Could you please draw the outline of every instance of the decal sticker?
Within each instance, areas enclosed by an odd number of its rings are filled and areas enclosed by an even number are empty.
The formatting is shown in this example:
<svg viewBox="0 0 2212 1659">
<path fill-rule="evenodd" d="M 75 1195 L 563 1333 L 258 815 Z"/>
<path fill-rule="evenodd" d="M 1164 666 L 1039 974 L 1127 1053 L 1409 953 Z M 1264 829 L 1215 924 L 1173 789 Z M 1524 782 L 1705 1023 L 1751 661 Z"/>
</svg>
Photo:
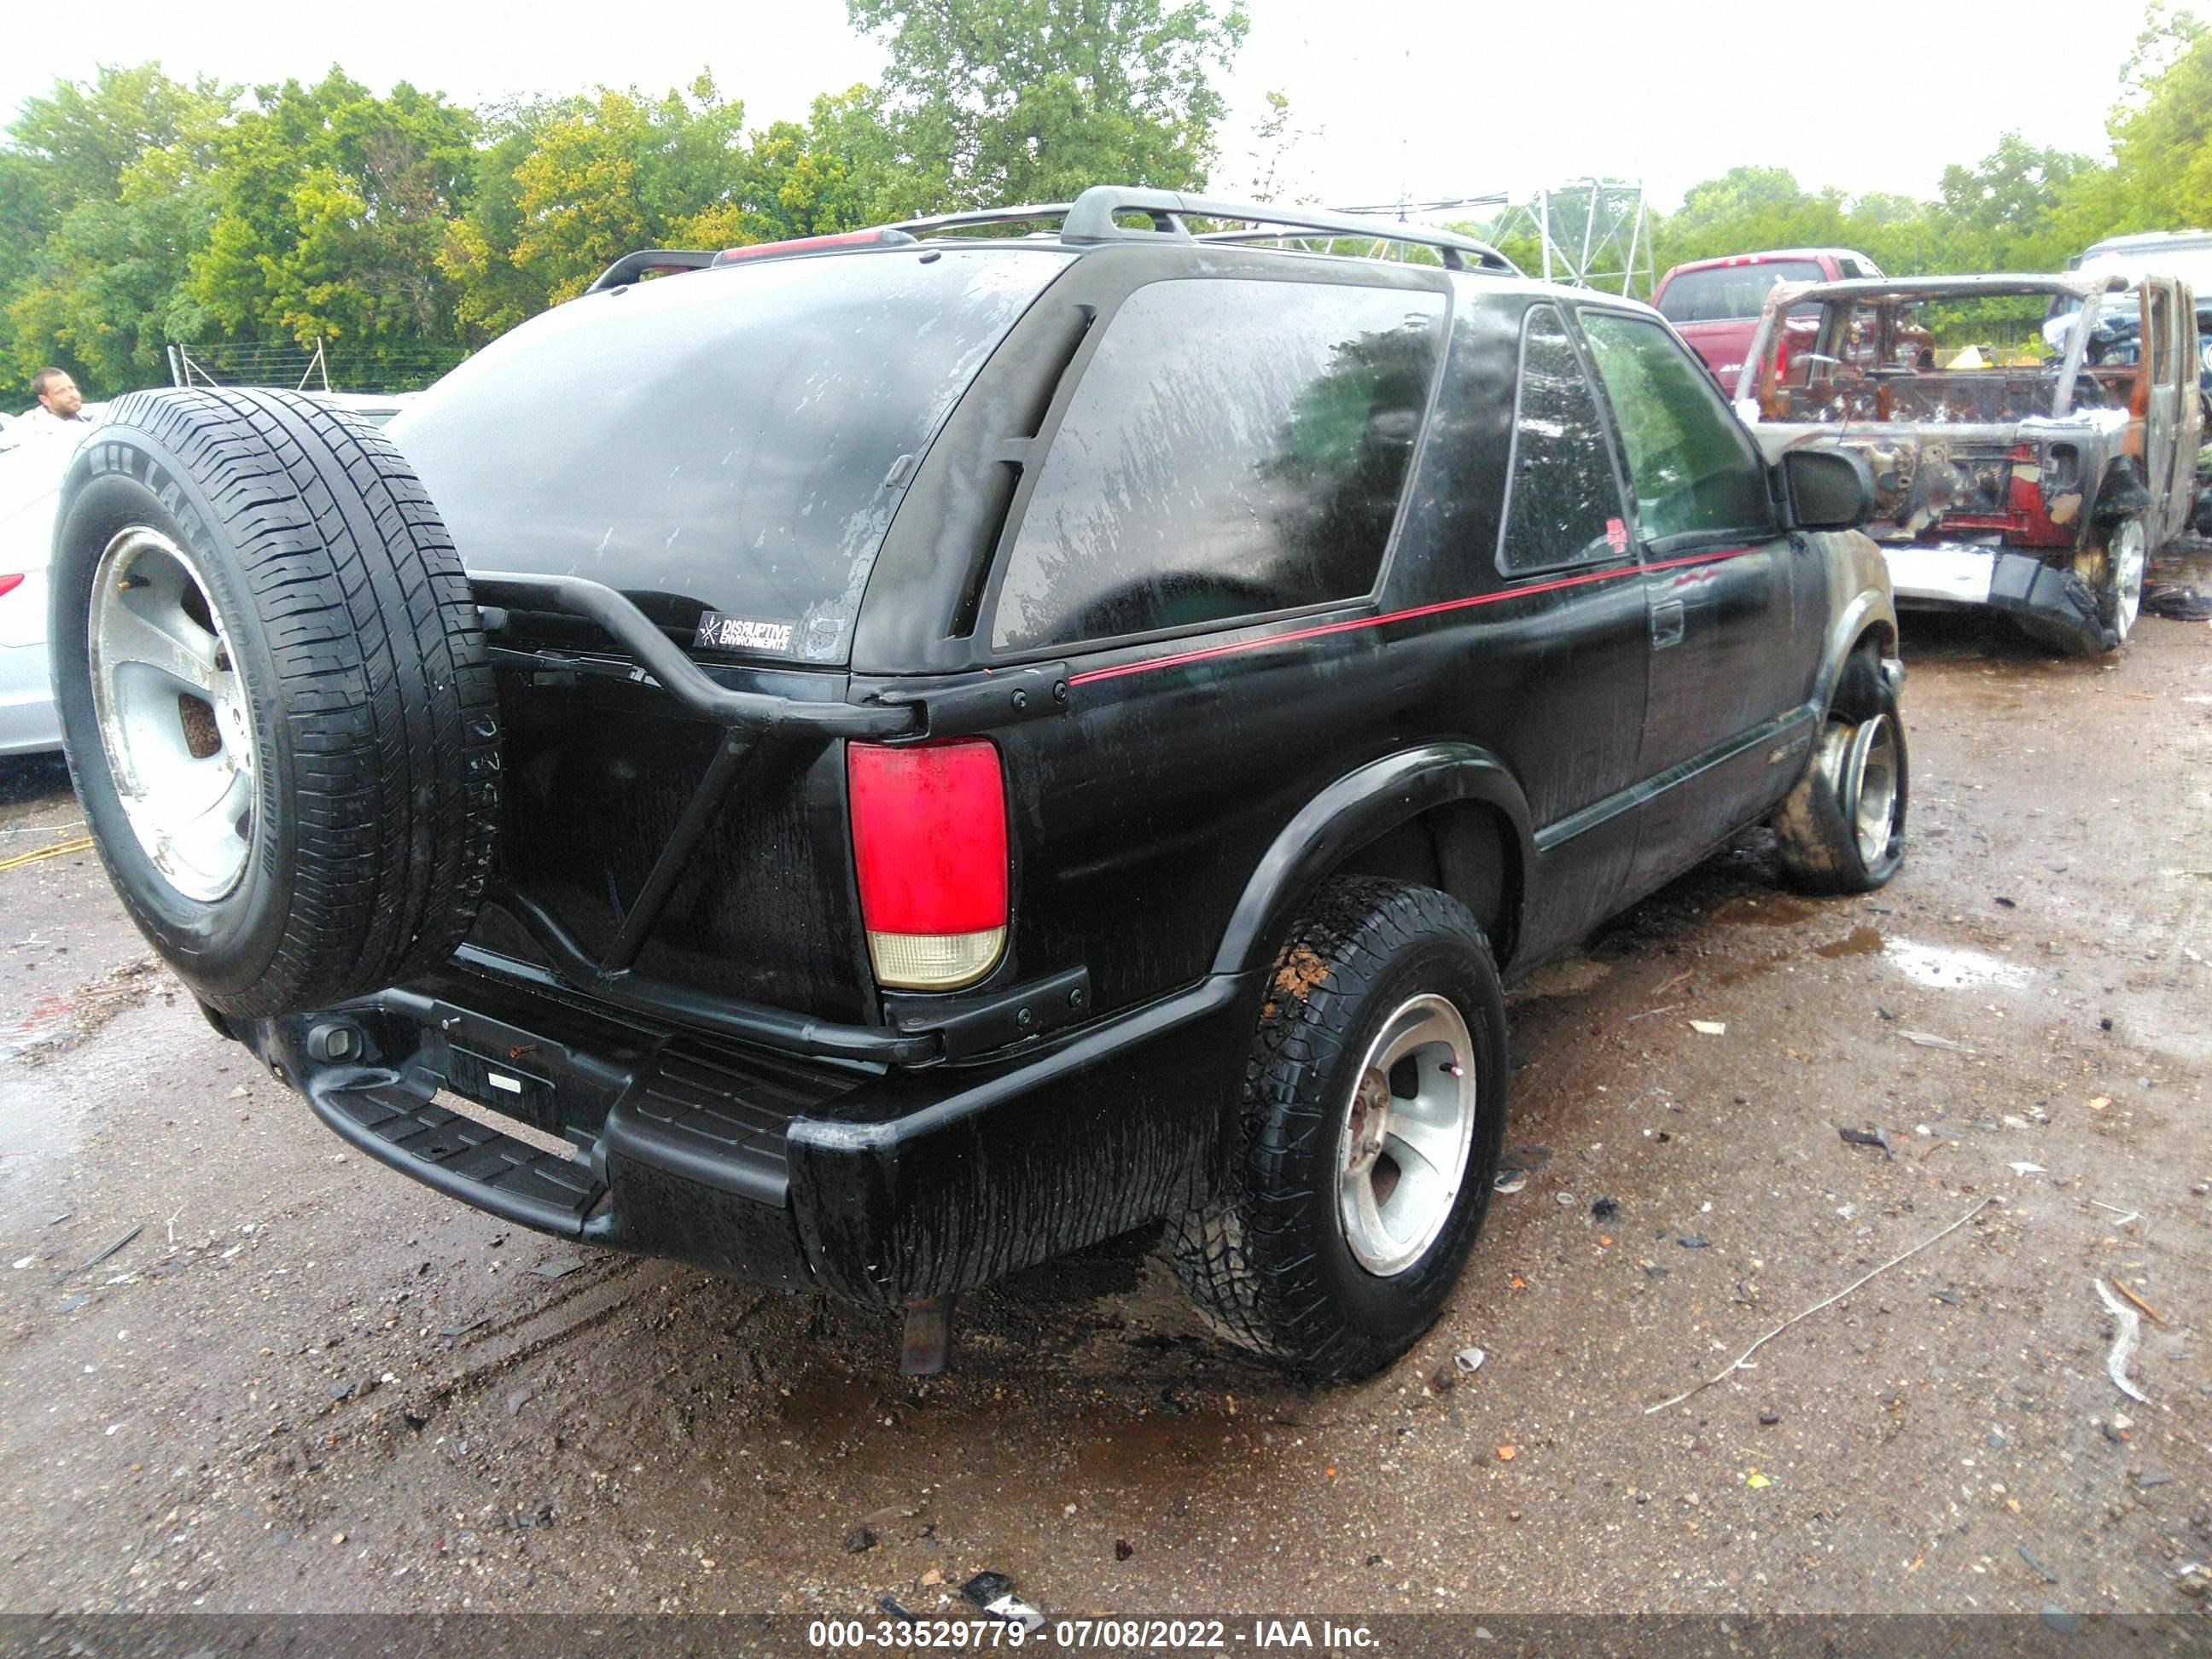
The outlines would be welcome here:
<svg viewBox="0 0 2212 1659">
<path fill-rule="evenodd" d="M 1628 538 L 1624 521 L 1619 518 L 1611 518 L 1607 520 L 1605 536 L 1607 545 L 1615 554 L 1626 552 L 1628 544 Z"/>
<path fill-rule="evenodd" d="M 701 617 L 695 636 L 694 647 L 733 652 L 790 653 L 794 629 L 793 623 L 738 617 L 707 610 Z"/>
</svg>

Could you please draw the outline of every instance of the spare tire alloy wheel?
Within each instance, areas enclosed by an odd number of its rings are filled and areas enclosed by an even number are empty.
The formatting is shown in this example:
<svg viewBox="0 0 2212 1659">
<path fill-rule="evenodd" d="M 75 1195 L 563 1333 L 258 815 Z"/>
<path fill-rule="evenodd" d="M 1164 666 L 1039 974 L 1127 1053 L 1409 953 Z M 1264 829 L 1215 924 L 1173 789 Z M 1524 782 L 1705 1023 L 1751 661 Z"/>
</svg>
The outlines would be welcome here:
<svg viewBox="0 0 2212 1659">
<path fill-rule="evenodd" d="M 49 641 L 65 750 L 89 831 L 131 918 L 202 1003 L 226 1018 L 255 1019 L 323 1008 L 416 976 L 447 959 L 468 931 L 489 877 L 499 800 L 498 699 L 466 574 L 419 481 L 386 439 L 302 396 L 276 392 L 181 388 L 130 394 L 72 458 L 62 485 L 50 574 Z"/>
<path fill-rule="evenodd" d="M 247 865 L 254 824 L 255 744 L 248 693 L 206 581 L 191 556 L 167 537 L 141 526 L 118 535 L 102 554 L 94 578 L 88 642 L 92 693 L 102 747 L 129 826 L 152 865 L 180 894 L 204 903 L 221 899 L 235 889 Z"/>
</svg>

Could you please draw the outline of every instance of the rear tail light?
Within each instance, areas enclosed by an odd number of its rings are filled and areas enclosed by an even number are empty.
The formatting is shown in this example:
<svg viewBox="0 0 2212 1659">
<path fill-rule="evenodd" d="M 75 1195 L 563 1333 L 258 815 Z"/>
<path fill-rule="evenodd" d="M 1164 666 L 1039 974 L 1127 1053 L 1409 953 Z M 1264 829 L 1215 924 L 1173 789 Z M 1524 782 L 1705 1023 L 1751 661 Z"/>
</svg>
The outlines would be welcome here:
<svg viewBox="0 0 2212 1659">
<path fill-rule="evenodd" d="M 1005 950 L 1008 915 L 1008 857 L 1004 784 L 998 750 L 988 741 L 972 739 L 902 747 L 851 743 L 848 748 L 850 811 L 861 909 L 876 980 L 888 990 L 945 991 L 970 984 L 989 972 Z"/>
<path fill-rule="evenodd" d="M 22 585 L 26 578 L 22 573 L 0 574 L 0 598 Z"/>
</svg>

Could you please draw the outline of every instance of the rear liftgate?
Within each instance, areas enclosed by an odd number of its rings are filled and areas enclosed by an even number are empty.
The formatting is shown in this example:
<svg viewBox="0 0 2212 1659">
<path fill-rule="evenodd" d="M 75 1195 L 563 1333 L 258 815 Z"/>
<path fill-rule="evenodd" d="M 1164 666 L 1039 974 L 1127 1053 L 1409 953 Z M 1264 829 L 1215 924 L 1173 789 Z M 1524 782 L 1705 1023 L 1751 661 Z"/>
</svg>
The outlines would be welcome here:
<svg viewBox="0 0 2212 1659">
<path fill-rule="evenodd" d="M 961 736 L 1063 712 L 1070 696 L 1064 667 L 1048 664 L 919 696 L 864 704 L 807 701 L 730 689 L 710 677 L 635 606 L 613 589 L 576 578 L 485 573 L 471 580 L 489 635 L 504 635 L 509 611 L 580 617 L 605 630 L 629 662 L 494 645 L 494 663 L 513 671 L 569 673 L 597 665 L 660 690 L 688 714 L 722 729 L 712 758 L 606 951 L 595 957 L 539 902 L 507 884 L 486 897 L 536 942 L 550 969 L 465 945 L 442 974 L 325 1012 L 290 1017 L 265 1025 L 264 1056 L 343 1139 L 381 1163 L 499 1218 L 552 1235 L 688 1260 L 714 1271 L 797 1290 L 810 1281 L 787 1208 L 785 1133 L 793 1117 L 830 1107 L 892 1067 L 919 1068 L 999 1048 L 1079 1018 L 1090 1005 L 1087 970 L 1079 969 L 1000 993 L 951 1002 L 912 1000 L 884 1025 L 844 1024 L 637 975 L 632 968 L 723 804 L 774 741 L 852 739 L 892 745 Z M 945 1362 L 951 1297 L 910 1307 L 902 1368 L 926 1375 Z M 573 1144 L 580 1158 L 552 1152 L 434 1103 L 441 1088 Z M 617 1168 L 626 1196 L 619 1212 L 611 1200 Z"/>
</svg>

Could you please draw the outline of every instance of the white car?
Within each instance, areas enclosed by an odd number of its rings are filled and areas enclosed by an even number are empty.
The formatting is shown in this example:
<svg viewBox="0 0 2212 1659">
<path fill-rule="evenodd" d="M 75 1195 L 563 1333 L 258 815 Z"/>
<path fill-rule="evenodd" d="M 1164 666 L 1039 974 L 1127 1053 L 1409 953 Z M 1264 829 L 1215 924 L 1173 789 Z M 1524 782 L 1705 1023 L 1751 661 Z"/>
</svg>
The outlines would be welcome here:
<svg viewBox="0 0 2212 1659">
<path fill-rule="evenodd" d="M 0 757 L 58 750 L 62 740 L 49 680 L 46 634 L 46 574 L 59 483 L 78 445 L 64 436 L 41 434 L 0 452 Z M 85 412 L 96 427 L 105 406 L 88 405 Z"/>
</svg>

